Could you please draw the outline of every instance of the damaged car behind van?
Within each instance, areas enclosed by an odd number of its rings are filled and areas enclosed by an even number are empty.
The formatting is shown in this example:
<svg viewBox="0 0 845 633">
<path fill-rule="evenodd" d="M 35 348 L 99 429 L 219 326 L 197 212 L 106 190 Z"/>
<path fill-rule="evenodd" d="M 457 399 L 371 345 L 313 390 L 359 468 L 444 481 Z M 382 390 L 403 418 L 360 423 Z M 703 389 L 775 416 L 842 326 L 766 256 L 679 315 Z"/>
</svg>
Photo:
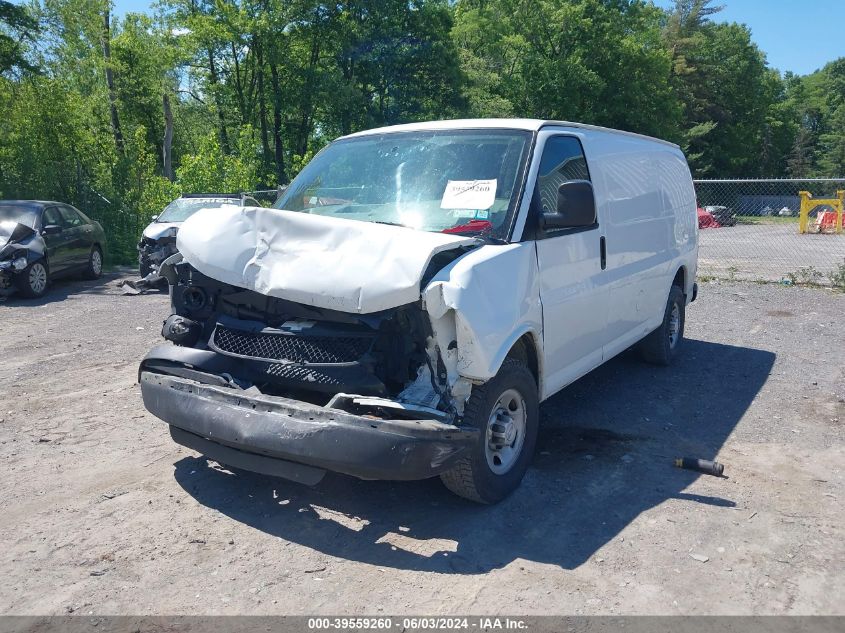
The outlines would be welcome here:
<svg viewBox="0 0 845 633">
<path fill-rule="evenodd" d="M 149 277 L 153 273 L 157 273 L 161 263 L 168 257 L 177 252 L 176 237 L 181 224 L 200 209 L 217 208 L 227 205 L 252 206 L 260 206 L 255 199 L 244 194 L 230 194 L 201 193 L 197 194 L 184 194 L 167 205 L 161 214 L 152 217 L 152 221 L 143 231 L 138 245 L 139 273 L 142 279 Z"/>
<path fill-rule="evenodd" d="M 695 194 L 686 160 L 676 145 L 643 136 L 575 123 L 529 120 L 470 120 L 403 125 L 354 134 L 332 142 L 296 177 L 274 208 L 230 207 L 198 212 L 184 223 L 177 237 L 179 253 L 162 263 L 162 273 L 170 283 L 172 310 L 161 331 L 168 343 L 153 348 L 140 364 L 139 376 L 145 408 L 169 425 L 173 440 L 225 465 L 314 484 L 329 470 L 367 479 L 411 480 L 439 476 L 450 490 L 475 502 L 496 503 L 517 488 L 530 463 L 537 439 L 540 402 L 636 343 L 647 361 L 667 365 L 682 348 L 685 308 L 696 297 L 697 237 Z"/>
<path fill-rule="evenodd" d="M 97 279 L 102 275 L 106 238 L 102 226 L 71 205 L 53 201 L 25 200 L 0 200 L 0 292 L 4 293 L 14 288 L 26 298 L 41 298 L 53 280 L 63 276 L 79 275 L 86 279 Z"/>
</svg>

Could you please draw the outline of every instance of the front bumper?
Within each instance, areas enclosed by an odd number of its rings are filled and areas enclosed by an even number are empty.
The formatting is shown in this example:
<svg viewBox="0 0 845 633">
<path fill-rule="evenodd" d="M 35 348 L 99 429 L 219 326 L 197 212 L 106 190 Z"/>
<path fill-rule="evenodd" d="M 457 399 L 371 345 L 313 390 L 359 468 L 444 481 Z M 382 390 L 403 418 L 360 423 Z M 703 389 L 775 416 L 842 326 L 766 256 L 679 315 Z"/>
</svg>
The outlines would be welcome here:
<svg viewBox="0 0 845 633">
<path fill-rule="evenodd" d="M 144 238 L 138 243 L 137 248 L 140 262 L 145 262 L 149 265 L 157 270 L 163 261 L 178 251 L 175 237 L 169 238 L 162 238 L 158 240 L 152 240 L 148 238 Z"/>
<path fill-rule="evenodd" d="M 456 426 L 433 420 L 386 419 L 357 415 L 286 398 L 262 395 L 252 395 L 235 388 L 209 384 L 204 381 L 147 370 L 142 365 L 140 375 L 141 390 L 145 407 L 157 417 L 171 425 L 173 437 L 177 442 L 199 451 L 216 460 L 236 467 L 314 484 L 329 470 L 367 479 L 413 480 L 431 477 L 449 469 L 469 448 L 477 437 L 477 430 Z M 198 371 L 193 378 L 202 378 Z"/>
<path fill-rule="evenodd" d="M 23 271 L 29 263 L 25 254 L 23 255 L 17 255 L 9 259 L 0 262 L 0 289 L 6 289 L 11 287 L 14 277 Z"/>
</svg>

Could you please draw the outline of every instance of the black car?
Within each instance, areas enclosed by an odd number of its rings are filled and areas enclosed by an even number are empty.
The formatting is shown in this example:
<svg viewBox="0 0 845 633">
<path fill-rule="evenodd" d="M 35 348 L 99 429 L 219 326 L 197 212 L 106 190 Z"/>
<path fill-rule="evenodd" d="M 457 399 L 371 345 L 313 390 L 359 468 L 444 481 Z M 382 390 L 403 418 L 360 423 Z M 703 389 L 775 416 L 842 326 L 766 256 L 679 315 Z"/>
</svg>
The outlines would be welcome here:
<svg viewBox="0 0 845 633">
<path fill-rule="evenodd" d="M 18 200 L 0 200 L 0 289 L 7 289 L 14 286 L 26 297 L 40 297 L 45 293 L 50 281 L 60 276 L 79 274 L 92 280 L 102 275 L 105 236 L 102 226 L 71 205 L 52 201 Z"/>
</svg>

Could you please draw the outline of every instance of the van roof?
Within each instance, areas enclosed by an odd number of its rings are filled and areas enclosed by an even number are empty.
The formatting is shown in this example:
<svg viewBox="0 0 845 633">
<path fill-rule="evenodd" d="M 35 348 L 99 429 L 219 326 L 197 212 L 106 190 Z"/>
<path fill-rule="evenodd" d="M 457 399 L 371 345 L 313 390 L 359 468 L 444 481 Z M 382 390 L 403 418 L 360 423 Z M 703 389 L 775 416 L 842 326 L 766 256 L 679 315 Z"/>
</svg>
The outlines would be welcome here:
<svg viewBox="0 0 845 633">
<path fill-rule="evenodd" d="M 378 134 L 412 131 L 463 129 L 515 129 L 535 132 L 546 126 L 557 126 L 570 127 L 629 136 L 660 143 L 673 147 L 678 148 L 676 144 L 650 136 L 598 126 L 575 122 L 551 120 L 516 118 L 486 118 L 482 119 L 462 119 L 434 121 L 404 124 L 384 127 L 361 131 L 340 138 L 350 138 Z"/>
</svg>

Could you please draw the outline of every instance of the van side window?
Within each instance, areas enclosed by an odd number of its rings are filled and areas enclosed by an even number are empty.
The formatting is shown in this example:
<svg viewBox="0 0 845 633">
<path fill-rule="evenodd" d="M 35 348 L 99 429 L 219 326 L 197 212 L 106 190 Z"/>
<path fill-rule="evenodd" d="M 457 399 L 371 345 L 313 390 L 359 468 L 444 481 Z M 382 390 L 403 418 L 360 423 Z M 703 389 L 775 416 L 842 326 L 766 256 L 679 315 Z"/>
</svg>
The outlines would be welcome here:
<svg viewBox="0 0 845 633">
<path fill-rule="evenodd" d="M 551 137 L 546 141 L 540 163 L 537 184 L 543 212 L 554 212 L 557 205 L 557 194 L 559 186 L 566 182 L 574 180 L 590 180 L 589 174 L 583 150 L 578 139 L 570 136 Z"/>
</svg>

